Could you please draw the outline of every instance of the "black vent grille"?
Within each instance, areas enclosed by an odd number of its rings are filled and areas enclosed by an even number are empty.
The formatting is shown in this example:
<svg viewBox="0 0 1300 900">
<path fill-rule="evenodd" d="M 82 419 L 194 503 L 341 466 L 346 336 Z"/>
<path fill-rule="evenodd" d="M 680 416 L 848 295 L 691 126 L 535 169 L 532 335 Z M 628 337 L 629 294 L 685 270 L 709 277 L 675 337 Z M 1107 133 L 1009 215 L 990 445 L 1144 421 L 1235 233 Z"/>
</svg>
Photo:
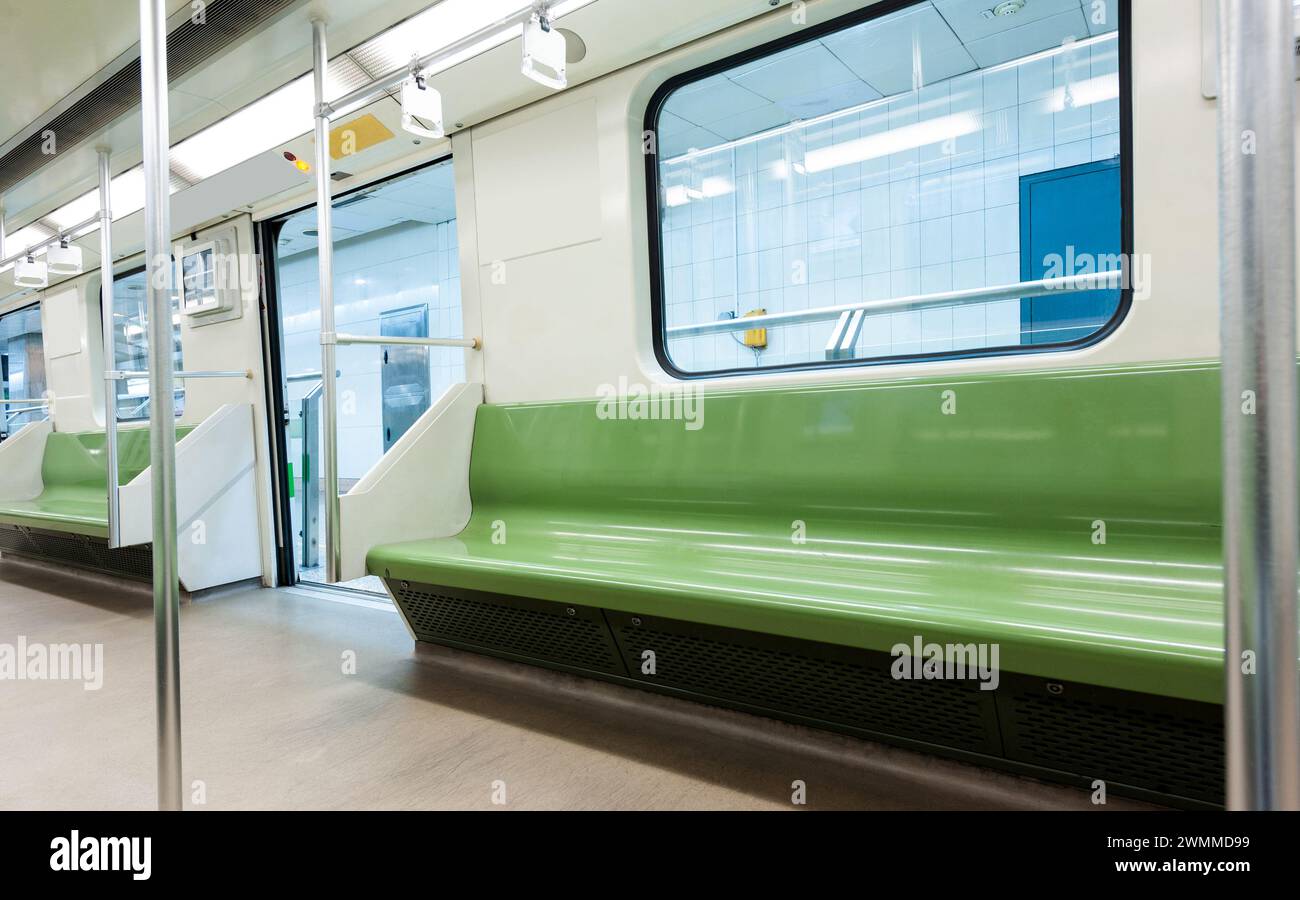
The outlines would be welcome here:
<svg viewBox="0 0 1300 900">
<path fill-rule="evenodd" d="M 16 527 L 8 526 L 0 526 L 0 552 L 8 551 L 15 553 L 33 553 L 35 549 L 22 530 Z"/>
<path fill-rule="evenodd" d="M 37 531 L 30 531 L 28 535 L 36 555 L 83 568 L 99 568 L 99 561 L 85 536 L 73 534 Z"/>
<path fill-rule="evenodd" d="M 1221 706 L 1145 696 L 1140 707 L 1129 693 L 1071 684 L 1049 686 L 1039 681 L 1035 687 L 1024 686 L 1008 691 L 998 702 L 1007 709 L 1003 717 L 1007 757 L 1023 762 L 1079 774 L 1085 778 L 1140 787 L 1147 790 L 1219 804 L 1224 798 L 1224 741 Z"/>
<path fill-rule="evenodd" d="M 762 645 L 739 641 L 733 632 L 722 639 L 705 626 L 659 620 L 636 625 L 630 619 L 616 624 L 616 632 L 629 672 L 640 679 L 798 717 L 849 728 L 940 744 L 973 752 L 998 753 L 993 693 L 980 691 L 974 681 L 894 680 L 889 669 L 892 659 L 886 654 L 846 649 L 841 653 L 827 646 L 802 641 L 792 645 L 808 648 L 808 654 Z M 642 675 L 642 653 L 648 649 L 655 653 L 655 675 Z"/>
<path fill-rule="evenodd" d="M 0 525 L 0 551 L 138 580 L 152 580 L 152 548 L 150 544 L 119 548 L 108 548 L 106 539 L 74 534 L 48 531 L 11 525 Z"/>
<path fill-rule="evenodd" d="M 786 719 L 895 741 L 922 742 L 941 752 L 975 753 L 1019 770 L 1084 786 L 1101 778 L 1119 794 L 1159 795 L 1168 802 L 1221 804 L 1223 796 L 1223 711 L 1218 705 L 1001 672 L 997 690 L 983 691 L 976 680 L 895 680 L 891 674 L 892 657 L 885 653 L 598 608 L 390 580 L 386 583 L 418 639 L 636 682 L 643 686 Z M 643 652 L 654 651 L 654 673 L 643 672 Z"/>
<path fill-rule="evenodd" d="M 139 105 L 140 101 L 140 61 L 137 57 L 18 144 L 0 160 L 0 193 L 4 192 L 61 155 L 75 148 Z M 169 33 L 167 44 L 169 81 L 174 81 L 193 71 L 244 35 L 303 0 L 208 0 L 204 8 L 205 20 L 203 24 L 194 23 L 187 7 L 184 22 Z M 55 133 L 55 154 L 43 154 L 44 134 L 47 130 Z"/>
<path fill-rule="evenodd" d="M 478 592 L 437 589 L 394 581 L 390 586 L 413 631 L 423 640 L 468 646 L 575 668 L 618 674 L 625 674 L 600 611 L 595 609 L 496 596 Z"/>
</svg>

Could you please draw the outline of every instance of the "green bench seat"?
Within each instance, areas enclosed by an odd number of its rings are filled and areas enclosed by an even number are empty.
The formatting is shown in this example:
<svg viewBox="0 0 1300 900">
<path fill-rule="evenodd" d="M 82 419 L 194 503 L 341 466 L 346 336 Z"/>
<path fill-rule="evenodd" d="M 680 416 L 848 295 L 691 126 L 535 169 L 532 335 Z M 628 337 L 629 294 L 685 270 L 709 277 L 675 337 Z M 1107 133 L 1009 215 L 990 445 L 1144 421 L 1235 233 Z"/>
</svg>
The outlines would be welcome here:
<svg viewBox="0 0 1300 900">
<path fill-rule="evenodd" d="M 41 468 L 43 491 L 31 500 L 0 500 L 0 524 L 20 526 L 103 538 L 107 535 L 107 492 L 106 435 L 102 432 L 51 432 L 46 439 Z M 149 466 L 149 431 L 143 428 L 119 429 L 118 436 L 119 484 L 126 485 Z M 193 426 L 177 427 L 177 440 L 192 432 Z"/>
<path fill-rule="evenodd" d="M 460 535 L 377 546 L 367 556 L 368 569 L 394 587 L 403 582 L 572 604 L 887 653 L 899 643 L 996 642 L 1006 672 L 1210 703 L 1222 702 L 1222 643 L 1218 369 L 1210 364 L 1178 364 L 745 390 L 704 394 L 702 427 L 691 431 L 680 420 L 608 417 L 609 407 L 595 401 L 480 406 L 476 421 L 470 473 L 473 514 Z"/>
</svg>

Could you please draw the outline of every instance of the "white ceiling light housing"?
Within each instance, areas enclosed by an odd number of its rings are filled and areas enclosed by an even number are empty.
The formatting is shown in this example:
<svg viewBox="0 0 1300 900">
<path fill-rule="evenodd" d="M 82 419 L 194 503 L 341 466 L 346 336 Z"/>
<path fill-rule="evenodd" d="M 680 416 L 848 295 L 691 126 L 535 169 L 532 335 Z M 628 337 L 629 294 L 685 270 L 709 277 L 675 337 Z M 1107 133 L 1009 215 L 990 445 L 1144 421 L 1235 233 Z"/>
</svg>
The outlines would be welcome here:
<svg viewBox="0 0 1300 900">
<path fill-rule="evenodd" d="M 567 87 L 566 66 L 567 45 L 564 36 L 552 28 L 549 20 L 535 13 L 524 30 L 523 54 L 521 73 L 539 84 L 558 90 Z"/>
<path fill-rule="evenodd" d="M 82 271 L 82 251 L 79 246 L 70 245 L 66 237 L 58 243 L 52 246 L 46 252 L 46 262 L 49 274 L 61 276 L 79 275 Z"/>
<path fill-rule="evenodd" d="M 44 260 L 38 260 L 29 253 L 25 258 L 21 258 L 15 263 L 13 280 L 15 285 L 25 288 L 45 288 L 48 284 L 48 268 Z"/>
<path fill-rule="evenodd" d="M 425 76 L 421 73 L 413 73 L 403 83 L 401 88 L 402 128 L 409 133 L 435 139 L 445 136 L 441 96 L 439 92 L 427 83 Z"/>
</svg>

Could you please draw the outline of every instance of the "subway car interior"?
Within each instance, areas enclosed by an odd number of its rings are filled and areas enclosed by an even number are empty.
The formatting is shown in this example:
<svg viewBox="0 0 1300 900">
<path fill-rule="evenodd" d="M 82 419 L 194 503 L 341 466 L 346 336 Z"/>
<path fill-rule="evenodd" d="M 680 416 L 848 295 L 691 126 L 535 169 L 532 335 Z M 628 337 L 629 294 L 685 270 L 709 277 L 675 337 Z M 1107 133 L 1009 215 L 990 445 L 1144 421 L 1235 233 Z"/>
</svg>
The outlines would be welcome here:
<svg viewBox="0 0 1300 900">
<path fill-rule="evenodd" d="M 0 808 L 11 810 L 823 810 L 1226 811 L 1300 808 L 1297 552 L 1295 94 L 1300 5 L 1289 0 L 88 0 L 3 1 L 0 145 Z"/>
</svg>

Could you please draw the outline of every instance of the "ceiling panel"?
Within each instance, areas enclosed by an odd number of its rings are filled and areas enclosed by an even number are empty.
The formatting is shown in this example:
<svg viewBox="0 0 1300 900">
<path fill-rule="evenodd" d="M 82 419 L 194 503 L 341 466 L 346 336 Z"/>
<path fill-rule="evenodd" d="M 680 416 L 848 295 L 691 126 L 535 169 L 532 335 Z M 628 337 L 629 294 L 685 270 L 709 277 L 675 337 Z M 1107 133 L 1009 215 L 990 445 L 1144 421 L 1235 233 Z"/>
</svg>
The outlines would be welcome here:
<svg viewBox="0 0 1300 900">
<path fill-rule="evenodd" d="M 1117 0 L 1080 0 L 1090 32 L 1094 35 L 1100 34 L 1116 30 L 1118 25 Z M 1098 9 L 1097 4 L 1102 5 Z"/>
<path fill-rule="evenodd" d="M 969 44 L 969 50 L 981 67 L 992 66 L 1058 45 L 1069 39 L 1079 40 L 1090 36 L 1081 7 L 1073 9 Z"/>
<path fill-rule="evenodd" d="M 804 119 L 818 116 L 881 98 L 881 94 L 869 85 L 857 79 L 849 82 L 829 86 L 823 89 L 800 95 L 785 98 L 778 105 L 786 111 L 786 120 L 798 118 Z"/>
<path fill-rule="evenodd" d="M 729 76 L 733 82 L 770 101 L 777 101 L 857 80 L 857 76 L 821 42 L 814 42 L 810 45 L 798 47 L 779 53 L 760 62 L 743 67 Z"/>
<path fill-rule="evenodd" d="M 707 146 L 711 143 L 718 143 L 720 139 L 733 140 L 786 124 L 790 119 L 790 115 L 783 106 L 773 103 L 765 103 L 764 106 L 713 122 L 707 132 L 703 129 L 697 129 L 698 132 L 714 135 L 712 141 L 701 141 L 702 135 L 697 135 L 698 147 Z"/>
<path fill-rule="evenodd" d="M 666 110 L 693 124 L 702 125 L 733 114 L 742 113 L 770 104 L 770 99 L 759 95 L 727 78 L 725 74 L 719 74 L 683 88 L 673 94 L 665 105 Z"/>
<path fill-rule="evenodd" d="M 914 68 L 919 67 L 921 85 L 930 84 L 975 69 L 976 63 L 938 11 L 929 3 L 874 20 L 824 38 L 822 42 L 859 77 L 883 95 L 899 94 L 914 89 Z"/>
<path fill-rule="evenodd" d="M 1081 0 L 1028 0 L 1024 6 L 1015 13 L 999 16 L 992 15 L 991 8 L 997 5 L 993 0 L 931 0 L 952 30 L 962 42 L 967 44 L 1049 17 L 1081 8 Z"/>
</svg>

